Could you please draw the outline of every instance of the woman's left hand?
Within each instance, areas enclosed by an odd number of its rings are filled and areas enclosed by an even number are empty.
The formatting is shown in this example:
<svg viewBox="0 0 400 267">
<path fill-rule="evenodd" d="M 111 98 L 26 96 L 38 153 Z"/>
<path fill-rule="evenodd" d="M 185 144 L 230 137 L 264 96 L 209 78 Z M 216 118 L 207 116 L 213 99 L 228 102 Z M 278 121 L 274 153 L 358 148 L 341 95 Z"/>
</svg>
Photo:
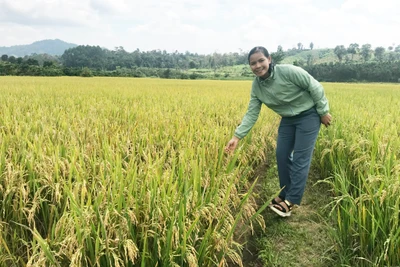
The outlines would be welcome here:
<svg viewBox="0 0 400 267">
<path fill-rule="evenodd" d="M 330 126 L 332 118 L 332 117 L 328 112 L 327 114 L 321 117 L 321 123 L 325 125 L 326 127 Z"/>
</svg>

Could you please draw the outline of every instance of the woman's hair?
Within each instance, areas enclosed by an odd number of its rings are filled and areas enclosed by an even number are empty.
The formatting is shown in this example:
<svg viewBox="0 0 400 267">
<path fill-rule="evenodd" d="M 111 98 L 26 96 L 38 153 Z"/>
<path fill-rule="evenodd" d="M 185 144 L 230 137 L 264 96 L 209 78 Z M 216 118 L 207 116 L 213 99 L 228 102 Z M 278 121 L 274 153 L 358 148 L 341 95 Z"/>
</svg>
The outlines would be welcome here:
<svg viewBox="0 0 400 267">
<path fill-rule="evenodd" d="M 250 62 L 250 59 L 251 55 L 256 54 L 254 53 L 261 52 L 267 59 L 270 55 L 268 51 L 265 47 L 259 46 L 257 46 L 250 50 L 250 51 L 248 55 L 248 62 Z"/>
<path fill-rule="evenodd" d="M 257 46 L 250 50 L 250 51 L 248 55 L 248 61 L 250 64 L 250 59 L 251 55 L 252 55 L 259 52 L 263 54 L 267 59 L 270 55 L 268 51 L 265 47 L 259 46 Z M 274 68 L 275 65 L 273 61 L 271 59 L 271 62 L 269 66 L 268 72 L 271 73 Z"/>
</svg>

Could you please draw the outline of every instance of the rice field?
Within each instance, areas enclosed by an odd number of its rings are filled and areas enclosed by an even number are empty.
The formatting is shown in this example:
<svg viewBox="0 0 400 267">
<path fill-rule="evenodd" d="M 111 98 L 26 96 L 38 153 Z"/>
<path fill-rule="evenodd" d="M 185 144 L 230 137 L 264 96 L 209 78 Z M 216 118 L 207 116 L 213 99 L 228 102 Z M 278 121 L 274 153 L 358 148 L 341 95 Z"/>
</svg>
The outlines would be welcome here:
<svg viewBox="0 0 400 267">
<path fill-rule="evenodd" d="M 247 109 L 251 81 L 202 81 L 114 78 L 80 78 L 0 77 L 0 266 L 243 266 L 241 255 L 243 237 L 251 234 L 254 226 L 263 228 L 262 206 L 257 206 L 255 190 L 257 178 L 254 168 L 269 156 L 266 149 L 274 146 L 278 117 L 264 107 L 258 122 L 233 155 L 224 154 L 223 149 Z M 327 208 L 339 263 L 360 266 L 392 266 L 400 262 L 399 198 L 400 184 L 400 129 L 400 84 L 324 84 L 335 121 L 332 127 L 321 130 L 313 162 L 332 189 L 332 202 Z"/>
<path fill-rule="evenodd" d="M 332 186 L 332 202 L 328 208 L 331 210 L 329 219 L 335 226 L 332 235 L 336 240 L 336 247 L 339 257 L 340 263 L 351 266 L 398 266 L 400 262 L 400 197 L 400 84 L 326 84 L 335 120 L 334 127 L 328 131 L 323 131 L 316 148 L 315 159 L 324 177 L 328 177 L 325 181 Z"/>
</svg>

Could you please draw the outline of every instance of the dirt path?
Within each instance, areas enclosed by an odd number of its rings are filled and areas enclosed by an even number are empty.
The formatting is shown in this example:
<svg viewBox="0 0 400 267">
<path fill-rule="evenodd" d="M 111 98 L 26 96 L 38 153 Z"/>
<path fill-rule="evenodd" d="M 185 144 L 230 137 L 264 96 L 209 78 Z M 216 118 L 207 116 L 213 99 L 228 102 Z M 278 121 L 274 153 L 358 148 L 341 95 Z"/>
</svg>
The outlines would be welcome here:
<svg viewBox="0 0 400 267">
<path fill-rule="evenodd" d="M 333 242 L 329 236 L 329 225 L 327 225 L 327 211 L 323 212 L 323 207 L 329 202 L 328 187 L 322 183 L 316 183 L 320 179 L 315 172 L 312 172 L 306 186 L 306 190 L 303 198 L 302 205 L 296 208 L 292 212 L 292 216 L 288 218 L 282 218 L 275 214 L 268 208 L 263 212 L 263 216 L 266 223 L 266 232 L 261 231 L 250 237 L 244 251 L 244 266 L 254 267 L 265 266 L 300 267 L 321 266 L 325 267 L 336 266 L 333 259 Z M 276 176 L 276 169 L 266 166 L 260 166 L 256 173 L 259 177 L 260 182 L 259 189 L 260 197 L 265 197 L 263 201 L 270 200 L 278 189 L 278 179 Z"/>
</svg>

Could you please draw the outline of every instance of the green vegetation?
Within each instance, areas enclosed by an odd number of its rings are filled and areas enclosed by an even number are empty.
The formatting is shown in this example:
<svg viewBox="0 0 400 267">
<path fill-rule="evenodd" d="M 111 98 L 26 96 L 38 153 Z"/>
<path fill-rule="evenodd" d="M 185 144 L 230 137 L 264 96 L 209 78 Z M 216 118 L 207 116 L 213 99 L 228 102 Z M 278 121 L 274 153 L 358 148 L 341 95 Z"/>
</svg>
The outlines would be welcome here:
<svg viewBox="0 0 400 267">
<path fill-rule="evenodd" d="M 165 51 L 157 50 L 144 52 L 138 49 L 130 53 L 125 51 L 123 47 L 117 47 L 112 51 L 95 46 L 77 46 L 66 50 L 61 56 L 52 57 L 46 54 L 36 54 L 22 58 L 3 54 L 0 63 L 0 75 L 28 76 L 81 76 L 88 71 L 84 68 L 89 68 L 94 76 L 123 77 L 154 77 L 172 79 L 219 79 L 244 80 L 254 78 L 247 64 L 247 51 L 243 51 L 232 53 L 201 55 L 188 52 L 182 53 L 177 52 L 169 53 Z M 270 53 L 275 63 L 293 64 L 304 68 L 320 81 L 339 82 L 398 82 L 400 78 L 400 46 L 384 48 L 379 46 L 373 50 L 370 44 L 363 44 L 360 49 L 359 44 L 352 44 L 346 49 L 342 44 L 332 49 L 312 49 L 313 45 L 309 44 L 311 49 L 304 49 L 300 43 L 298 48 L 285 51 L 279 46 L 276 52 Z"/>
<path fill-rule="evenodd" d="M 236 123 L 236 110 L 229 105 L 220 105 L 222 101 L 243 105 L 249 82 L 199 82 L 152 79 L 56 78 L 1 77 L 0 90 L 3 97 L 0 101 L 1 124 L 0 147 L 0 266 L 16 264 L 24 266 L 226 266 L 230 263 L 241 264 L 241 245 L 234 237 L 237 225 L 248 225 L 242 231 L 250 231 L 252 226 L 263 223 L 262 217 L 256 213 L 256 205 L 253 194 L 254 183 L 247 181 L 258 153 L 256 145 L 249 147 L 247 156 L 238 159 L 238 155 L 225 155 L 222 148 Z"/>
<path fill-rule="evenodd" d="M 312 65 L 316 64 L 316 65 L 325 63 L 338 62 L 338 60 L 335 54 L 334 53 L 333 49 L 316 49 L 314 50 L 301 50 L 303 51 L 294 50 L 286 52 L 286 56 L 285 57 L 282 61 L 282 63 L 289 64 L 294 64 L 299 66 Z"/>
<path fill-rule="evenodd" d="M 341 263 L 353 266 L 396 266 L 400 261 L 400 238 L 399 215 L 400 200 L 398 194 L 400 187 L 400 134 L 398 125 L 400 105 L 398 100 L 400 86 L 391 84 L 362 84 L 344 88 L 340 84 L 328 86 L 335 93 L 330 95 L 330 100 L 334 103 L 332 111 L 335 115 L 335 126 L 333 131 L 328 131 L 318 146 L 316 155 L 322 172 L 322 176 L 329 177 L 326 181 L 332 188 L 332 200 L 329 206 L 330 210 L 330 218 L 336 225 L 334 232 Z"/>
<path fill-rule="evenodd" d="M 399 193 L 400 187 L 400 165 L 399 118 L 400 103 L 398 102 L 400 86 L 392 84 L 338 84 L 324 83 L 331 104 L 334 121 L 330 128 L 321 130 L 317 143 L 312 165 L 314 169 L 309 180 L 302 205 L 294 210 L 292 218 L 283 219 L 266 210 L 263 214 L 267 230 L 256 232 L 257 238 L 250 241 L 247 247 L 255 257 L 249 257 L 252 261 L 250 266 L 363 266 L 367 267 L 380 266 L 396 266 L 400 261 Z M 267 203 L 279 188 L 275 159 L 273 154 L 275 143 L 273 137 L 267 137 L 271 142 L 267 148 L 266 157 L 257 173 L 262 184 L 259 194 L 263 199 L 260 203 Z"/>
<path fill-rule="evenodd" d="M 333 126 L 321 129 L 313 160 L 313 176 L 309 181 L 303 205 L 294 210 L 292 217 L 283 221 L 264 206 L 278 191 L 274 151 L 278 116 L 263 107 L 258 122 L 233 155 L 224 154 L 223 149 L 247 107 L 251 81 L 200 81 L 155 79 L 39 77 L 0 77 L 0 126 L 0 265 L 43 266 L 223 266 L 239 265 L 256 266 L 394 266 L 400 262 L 399 192 L 400 188 L 399 98 L 400 86 L 395 84 L 352 84 L 324 83 L 334 118 Z"/>
</svg>

